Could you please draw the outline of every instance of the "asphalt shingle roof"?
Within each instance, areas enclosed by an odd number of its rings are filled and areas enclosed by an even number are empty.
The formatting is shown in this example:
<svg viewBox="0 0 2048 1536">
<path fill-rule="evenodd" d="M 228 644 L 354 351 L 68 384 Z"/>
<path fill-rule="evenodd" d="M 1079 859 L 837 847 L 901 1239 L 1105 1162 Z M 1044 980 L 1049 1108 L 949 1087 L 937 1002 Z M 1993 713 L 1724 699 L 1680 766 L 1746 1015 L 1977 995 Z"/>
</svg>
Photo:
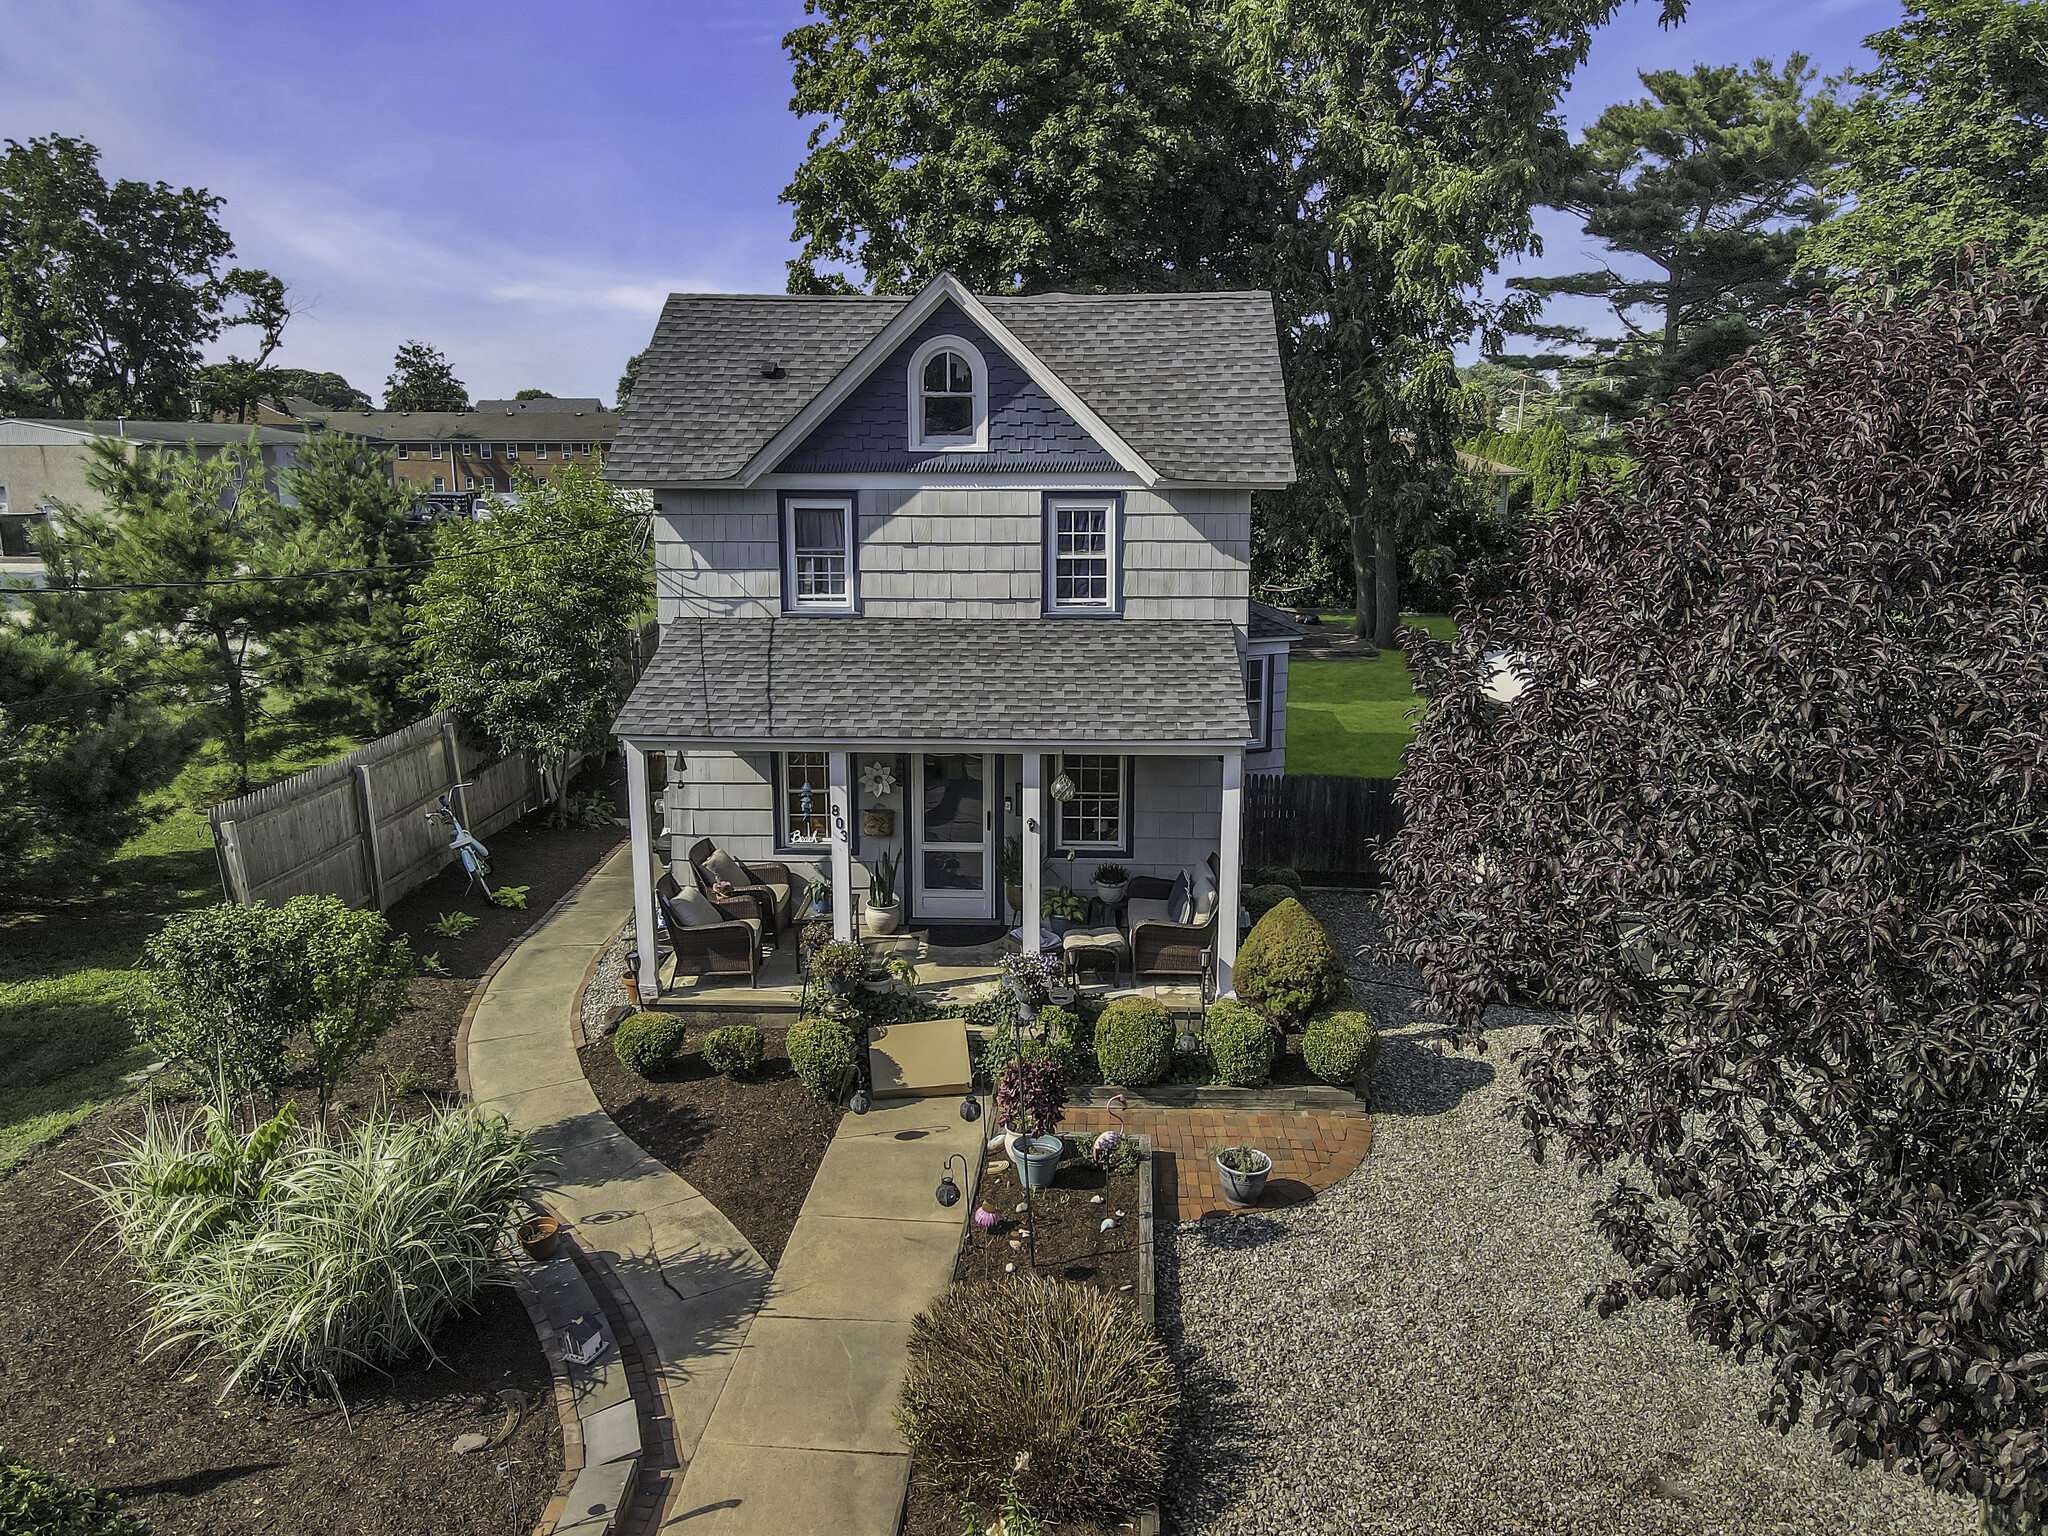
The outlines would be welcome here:
<svg viewBox="0 0 2048 1536">
<path fill-rule="evenodd" d="M 1168 479 L 1278 485 L 1295 476 L 1271 296 L 1262 292 L 1220 293 L 985 297 L 986 307 L 1150 465 Z M 911 301 L 901 297 L 676 294 L 664 306 L 608 462 L 610 475 L 626 482 L 661 484 L 730 478 L 813 398 Z"/>
<path fill-rule="evenodd" d="M 1247 634 L 1250 639 L 1259 640 L 1285 638 L 1291 641 L 1307 637 L 1307 629 L 1286 613 L 1271 605 L 1254 600 L 1249 605 Z"/>
<path fill-rule="evenodd" d="M 1226 621 L 961 620 L 812 618 L 683 619 L 672 622 L 612 729 L 623 738 L 703 743 L 783 741 L 806 744 L 921 741 L 1152 745 L 1240 742 L 1249 736 L 1249 719 L 1233 627 Z"/>
</svg>

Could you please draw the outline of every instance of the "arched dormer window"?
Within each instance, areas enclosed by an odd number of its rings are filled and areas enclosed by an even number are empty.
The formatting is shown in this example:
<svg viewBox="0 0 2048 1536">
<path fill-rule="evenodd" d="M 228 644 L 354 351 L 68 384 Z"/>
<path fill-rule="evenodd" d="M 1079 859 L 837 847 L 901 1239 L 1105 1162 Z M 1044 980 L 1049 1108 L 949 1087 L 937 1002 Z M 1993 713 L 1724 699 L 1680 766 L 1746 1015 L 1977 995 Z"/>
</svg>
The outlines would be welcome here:
<svg viewBox="0 0 2048 1536">
<path fill-rule="evenodd" d="M 986 451 L 987 441 L 987 370 L 980 351 L 959 337 L 943 336 L 928 341 L 913 354 L 908 372 L 910 419 L 910 446 L 913 450 Z"/>
</svg>

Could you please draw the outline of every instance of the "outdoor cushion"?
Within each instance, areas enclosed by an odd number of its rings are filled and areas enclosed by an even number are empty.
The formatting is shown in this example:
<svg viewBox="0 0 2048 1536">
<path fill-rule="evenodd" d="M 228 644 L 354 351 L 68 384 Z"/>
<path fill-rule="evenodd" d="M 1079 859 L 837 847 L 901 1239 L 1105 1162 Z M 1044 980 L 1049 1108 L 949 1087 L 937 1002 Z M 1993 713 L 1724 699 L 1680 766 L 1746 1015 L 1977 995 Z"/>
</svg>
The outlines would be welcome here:
<svg viewBox="0 0 2048 1536">
<path fill-rule="evenodd" d="M 1193 914 L 1192 892 L 1187 875 L 1184 870 L 1177 877 L 1168 899 L 1170 920 L 1176 923 L 1188 923 Z"/>
<path fill-rule="evenodd" d="M 1169 901 L 1132 897 L 1126 904 L 1126 921 L 1134 929 L 1138 923 L 1149 921 L 1172 921 Z"/>
<path fill-rule="evenodd" d="M 1126 941 L 1121 933 L 1113 927 L 1070 928 L 1061 939 L 1063 949 L 1068 952 L 1090 948 L 1122 950 L 1126 947 Z"/>
<path fill-rule="evenodd" d="M 707 877 L 713 880 L 723 880 L 737 888 L 750 886 L 756 883 L 750 873 L 736 860 L 722 849 L 714 849 L 702 862 L 702 870 Z"/>
<path fill-rule="evenodd" d="M 693 927 L 709 926 L 726 920 L 717 907 L 702 893 L 695 889 L 686 889 L 670 900 L 677 916 L 684 926 Z"/>
<path fill-rule="evenodd" d="M 1204 873 L 1199 896 L 1195 906 L 1192 920 L 1197 923 L 1206 921 L 1217 911 L 1218 893 L 1213 878 Z"/>
</svg>

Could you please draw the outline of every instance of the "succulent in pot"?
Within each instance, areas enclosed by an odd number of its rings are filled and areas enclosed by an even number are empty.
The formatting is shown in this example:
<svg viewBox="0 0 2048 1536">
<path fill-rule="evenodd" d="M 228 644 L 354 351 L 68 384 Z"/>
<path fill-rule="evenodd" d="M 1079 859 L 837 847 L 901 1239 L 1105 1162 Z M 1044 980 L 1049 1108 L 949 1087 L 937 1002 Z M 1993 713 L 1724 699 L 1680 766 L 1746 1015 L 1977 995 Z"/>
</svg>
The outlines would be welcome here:
<svg viewBox="0 0 2048 1536">
<path fill-rule="evenodd" d="M 1057 1062 L 1048 1060 L 1026 1060 L 1019 1058 L 1006 1065 L 996 1087 L 997 1122 L 1009 1132 L 1009 1154 L 1024 1188 L 1038 1191 L 1051 1186 L 1064 1148 L 1056 1134 L 1067 1099 L 1067 1078 Z"/>
<path fill-rule="evenodd" d="M 863 917 L 866 928 L 875 934 L 892 934 L 899 928 L 902 915 L 901 901 L 897 886 L 902 857 L 892 851 L 886 851 L 874 859 Z"/>
<path fill-rule="evenodd" d="M 1107 862 L 1098 866 L 1094 872 L 1093 882 L 1096 895 L 1107 905 L 1113 907 L 1121 904 L 1127 896 L 1130 874 L 1126 867 L 1112 862 Z"/>
<path fill-rule="evenodd" d="M 861 945 L 848 939 L 825 944 L 817 950 L 812 959 L 813 970 L 824 983 L 828 991 L 835 996 L 844 995 L 865 974 L 866 956 Z"/>
<path fill-rule="evenodd" d="M 1263 1193 L 1273 1165 L 1270 1155 L 1249 1144 L 1211 1146 L 1209 1150 L 1216 1162 L 1227 1202 L 1235 1206 L 1255 1205 Z"/>
</svg>

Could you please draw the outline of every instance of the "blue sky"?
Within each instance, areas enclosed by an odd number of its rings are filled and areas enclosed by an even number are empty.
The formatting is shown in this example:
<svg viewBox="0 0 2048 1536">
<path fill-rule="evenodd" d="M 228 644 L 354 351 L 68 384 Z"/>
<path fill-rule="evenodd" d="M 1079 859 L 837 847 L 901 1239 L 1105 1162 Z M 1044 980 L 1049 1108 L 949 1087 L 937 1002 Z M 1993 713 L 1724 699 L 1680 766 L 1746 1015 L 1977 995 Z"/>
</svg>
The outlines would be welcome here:
<svg viewBox="0 0 2048 1536">
<path fill-rule="evenodd" d="M 587 0 L 573 7 L 527 3 L 230 3 L 218 0 L 0 0 L 0 138 L 63 132 L 100 145 L 107 174 L 206 187 L 222 196 L 240 261 L 283 276 L 300 305 L 278 362 L 337 371 L 377 395 L 397 344 L 416 337 L 443 349 L 476 398 L 532 387 L 610 398 L 625 357 L 642 347 L 668 291 L 781 291 L 790 244 L 780 192 L 803 151 L 806 126 L 791 117 L 783 33 L 802 20 L 801 0 Z M 1897 0 L 1694 0 L 1694 19 L 1668 32 L 1656 27 L 1654 4 L 1635 4 L 1601 35 L 1566 104 L 1574 126 L 1639 91 L 1634 71 L 1805 52 L 1826 75 L 1865 61 L 1859 40 L 1899 17 Z M 1532 270 L 1568 270 L 1595 251 L 1570 219 L 1545 215 L 1546 255 Z"/>
</svg>

